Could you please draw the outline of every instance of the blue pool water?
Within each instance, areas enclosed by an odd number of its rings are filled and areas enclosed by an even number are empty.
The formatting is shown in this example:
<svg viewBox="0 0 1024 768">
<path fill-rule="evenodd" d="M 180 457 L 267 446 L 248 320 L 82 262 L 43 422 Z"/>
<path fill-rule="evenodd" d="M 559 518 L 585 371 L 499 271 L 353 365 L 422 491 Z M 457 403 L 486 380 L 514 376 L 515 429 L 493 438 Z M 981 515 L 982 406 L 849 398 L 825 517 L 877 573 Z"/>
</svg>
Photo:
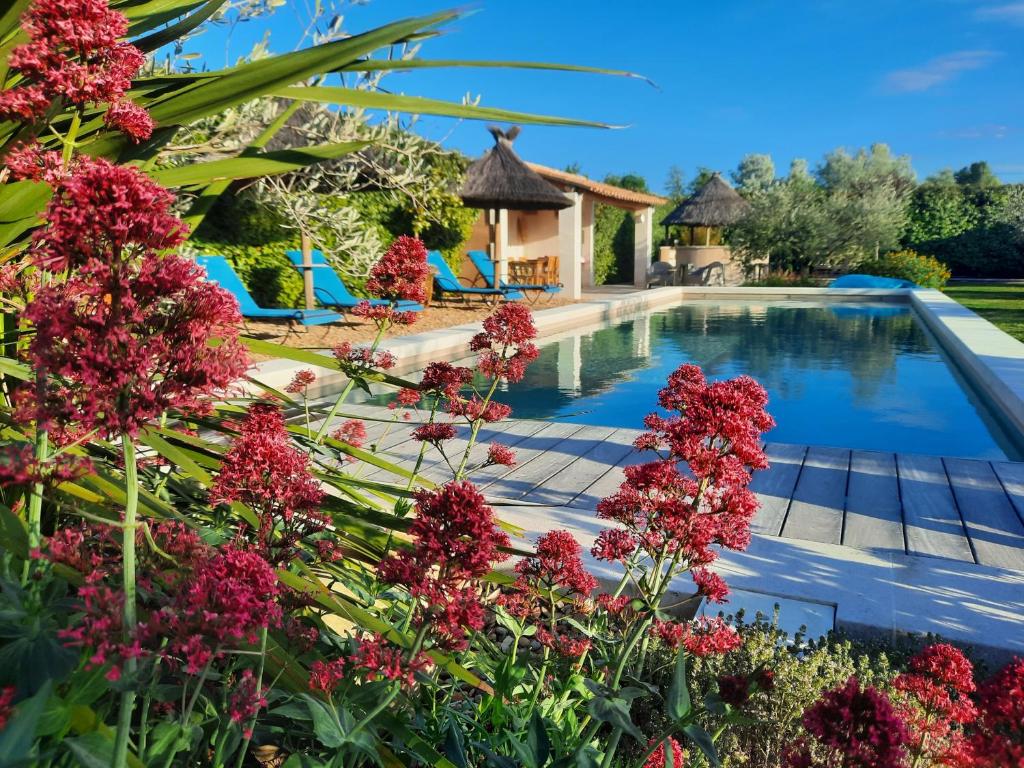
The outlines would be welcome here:
<svg viewBox="0 0 1024 768">
<path fill-rule="evenodd" d="M 767 435 L 768 441 L 977 458 L 1024 458 L 1015 440 L 1001 425 L 997 415 L 969 385 L 909 308 L 890 305 L 724 302 L 695 302 L 595 329 L 541 341 L 541 353 L 521 383 L 510 385 L 496 397 L 512 407 L 515 418 L 544 418 L 605 426 L 641 428 L 644 415 L 656 407 L 656 396 L 670 372 L 686 361 L 701 365 L 711 379 L 747 374 L 756 378 L 770 391 L 769 410 L 779 425 Z"/>
</svg>

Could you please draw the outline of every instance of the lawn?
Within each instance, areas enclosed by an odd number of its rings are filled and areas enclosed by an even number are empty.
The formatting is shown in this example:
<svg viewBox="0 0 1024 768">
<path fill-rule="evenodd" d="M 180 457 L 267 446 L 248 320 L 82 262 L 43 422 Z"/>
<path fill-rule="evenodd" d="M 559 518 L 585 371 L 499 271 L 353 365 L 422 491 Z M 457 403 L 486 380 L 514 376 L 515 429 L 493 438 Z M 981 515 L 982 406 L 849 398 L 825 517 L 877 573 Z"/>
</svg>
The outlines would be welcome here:
<svg viewBox="0 0 1024 768">
<path fill-rule="evenodd" d="M 1019 340 L 1024 341 L 1024 285 L 981 284 L 979 285 L 959 285 L 949 286 L 943 291 L 949 296 L 993 323 Z"/>
</svg>

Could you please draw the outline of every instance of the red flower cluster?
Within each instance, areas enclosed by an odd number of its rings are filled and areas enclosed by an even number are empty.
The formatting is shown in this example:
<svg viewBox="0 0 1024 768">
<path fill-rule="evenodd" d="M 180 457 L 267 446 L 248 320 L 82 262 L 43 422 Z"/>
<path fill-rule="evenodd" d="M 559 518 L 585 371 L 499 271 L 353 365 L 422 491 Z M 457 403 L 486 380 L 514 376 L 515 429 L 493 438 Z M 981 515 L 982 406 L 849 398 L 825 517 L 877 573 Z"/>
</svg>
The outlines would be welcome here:
<svg viewBox="0 0 1024 768">
<path fill-rule="evenodd" d="M 487 457 L 485 462 L 485 466 L 492 466 L 497 465 L 511 467 L 515 465 L 516 461 L 516 456 L 514 451 L 507 446 L 497 443 L 491 443 L 488 449 Z"/>
<path fill-rule="evenodd" d="M 336 440 L 346 443 L 353 447 L 358 448 L 363 446 L 368 436 L 365 424 L 362 420 L 356 419 L 348 419 L 331 433 L 331 437 Z"/>
<path fill-rule="evenodd" d="M 78 478 L 91 471 L 91 463 L 87 458 L 74 456 L 67 453 L 58 454 L 41 463 L 37 461 L 33 447 L 27 443 L 6 445 L 0 448 L 0 489 L 15 486 L 26 486 L 36 483 L 55 485 Z"/>
<path fill-rule="evenodd" d="M 290 394 L 300 394 L 304 396 L 311 384 L 315 382 L 316 378 L 316 374 L 310 369 L 303 369 L 296 372 L 284 391 Z"/>
<path fill-rule="evenodd" d="M 470 343 L 470 349 L 480 353 L 477 369 L 486 377 L 504 379 L 510 382 L 521 381 L 529 364 L 538 356 L 539 350 L 529 341 L 537 336 L 530 309 L 521 304 L 505 303 L 483 321 L 483 331 L 475 335 Z"/>
<path fill-rule="evenodd" d="M 580 607 L 598 585 L 597 579 L 587 572 L 580 558 L 581 547 L 570 532 L 563 530 L 553 530 L 539 538 L 535 554 L 520 560 L 514 568 L 517 577 L 509 592 L 498 600 L 511 613 L 521 618 L 531 615 L 538 606 L 567 601 L 574 607 Z M 591 646 L 588 640 L 560 632 L 557 626 L 557 615 L 550 615 L 546 622 L 537 625 L 536 640 L 565 657 L 578 657 Z"/>
<path fill-rule="evenodd" d="M 704 596 L 709 602 L 718 603 L 727 602 L 727 597 L 729 593 L 729 589 L 722 577 L 716 573 L 706 568 L 695 568 L 691 573 L 695 585 L 699 594 Z"/>
<path fill-rule="evenodd" d="M 442 442 L 454 439 L 457 434 L 456 428 L 453 424 L 445 422 L 431 422 L 422 425 L 414 429 L 411 434 L 412 438 L 417 441 L 426 442 L 439 448 Z"/>
<path fill-rule="evenodd" d="M 13 702 L 16 692 L 16 688 L 12 686 L 6 686 L 0 690 L 0 732 L 4 729 L 13 711 Z"/>
<path fill-rule="evenodd" d="M 343 371 L 356 374 L 371 372 L 376 369 L 383 370 L 389 370 L 394 367 L 397 361 L 393 354 L 385 350 L 373 350 L 368 347 L 355 347 L 349 342 L 343 342 L 333 349 L 333 355 L 339 363 Z"/>
<path fill-rule="evenodd" d="M 310 666 L 309 689 L 331 695 L 344 679 L 360 679 L 372 682 L 379 679 L 397 681 L 411 688 L 415 682 L 415 674 L 428 668 L 432 662 L 429 656 L 420 652 L 415 659 L 405 660 L 402 650 L 390 644 L 381 635 L 373 635 L 359 641 L 354 652 L 327 662 L 317 661 Z"/>
<path fill-rule="evenodd" d="M 144 60 L 142 52 L 131 44 L 117 42 L 127 33 L 128 22 L 124 14 L 110 9 L 106 0 L 36 0 L 22 18 L 20 27 L 28 36 L 29 42 L 14 48 L 8 60 L 9 67 L 25 77 L 26 83 L 0 92 L 0 119 L 32 121 L 42 118 L 55 100 L 63 99 L 80 108 L 89 104 L 110 103 L 111 107 L 105 118 L 107 123 L 122 130 L 135 140 L 149 138 L 155 125 L 145 110 L 122 99 Z"/>
<path fill-rule="evenodd" d="M 702 616 L 686 624 L 676 622 L 655 620 L 650 632 L 671 648 L 676 649 L 682 646 L 692 655 L 700 657 L 725 654 L 739 647 L 742 643 L 742 639 L 736 629 L 728 624 L 720 617 L 711 618 Z"/>
<path fill-rule="evenodd" d="M 661 741 L 644 763 L 643 768 L 668 768 L 668 762 L 666 758 L 665 745 L 665 741 Z M 667 740 L 670 746 L 672 761 L 672 768 L 685 768 L 686 753 L 674 738 L 668 736 Z M 649 742 L 648 747 L 652 746 Z"/>
<path fill-rule="evenodd" d="M 948 644 L 929 645 L 909 661 L 909 671 L 897 676 L 893 682 L 894 700 L 898 713 L 913 735 L 914 757 L 939 764 L 961 765 L 969 748 L 961 727 L 977 718 L 977 710 L 970 697 L 975 690 L 972 664 L 960 650 Z"/>
<path fill-rule="evenodd" d="M 885 694 L 869 686 L 862 689 L 856 677 L 851 677 L 845 685 L 826 692 L 804 712 L 802 722 L 808 736 L 799 739 L 788 747 L 785 753 L 786 764 L 792 768 L 810 768 L 821 765 L 840 765 L 846 768 L 904 768 L 910 734 Z M 829 762 L 819 762 L 823 753 Z"/>
<path fill-rule="evenodd" d="M 494 401 L 485 401 L 475 395 L 468 399 L 454 399 L 449 401 L 448 412 L 455 416 L 461 416 L 470 422 L 480 420 L 491 423 L 503 420 L 511 414 L 511 408 L 505 404 Z"/>
<path fill-rule="evenodd" d="M 451 399 L 458 398 L 461 388 L 472 381 L 473 373 L 469 368 L 454 366 L 447 362 L 440 361 L 431 363 L 424 369 L 420 384 L 422 391 L 435 393 Z"/>
<path fill-rule="evenodd" d="M 414 237 L 400 236 L 392 244 L 388 250 L 371 269 L 365 288 L 375 296 L 394 302 L 405 300 L 421 303 L 426 300 L 425 283 L 431 274 L 427 264 L 427 251 L 422 241 Z"/>
<path fill-rule="evenodd" d="M 310 472 L 308 457 L 292 445 L 279 407 L 266 404 L 258 404 L 251 407 L 240 427 L 240 433 L 223 457 L 221 469 L 211 489 L 211 500 L 216 503 L 242 502 L 259 514 L 257 545 L 266 558 L 277 565 L 292 559 L 297 543 L 306 536 L 323 530 L 327 520 L 318 509 L 325 493 Z"/>
<path fill-rule="evenodd" d="M 374 305 L 368 300 L 361 300 L 350 311 L 353 316 L 360 317 L 370 320 L 376 324 L 378 328 L 384 329 L 392 325 L 413 325 L 417 318 L 417 313 L 413 311 L 401 311 L 390 305 Z"/>
<path fill-rule="evenodd" d="M 744 675 L 722 675 L 717 678 L 718 694 L 722 701 L 735 708 L 739 708 L 745 705 L 750 699 L 751 687 L 749 679 Z"/>
<path fill-rule="evenodd" d="M 625 562 L 636 550 L 637 542 L 629 532 L 622 529 L 614 528 L 603 530 L 599 533 L 591 550 L 592 555 L 597 559 L 615 562 Z"/>
<path fill-rule="evenodd" d="M 247 725 L 258 713 L 262 709 L 267 706 L 266 692 L 268 689 L 259 690 L 256 679 L 250 669 L 245 669 L 235 684 L 228 701 L 228 711 L 230 720 L 243 726 L 243 738 L 251 738 L 252 731 Z"/>
<path fill-rule="evenodd" d="M 976 768 L 1001 768 L 1005 766 L 1024 767 L 1024 659 L 1016 658 L 992 678 L 979 687 L 977 698 L 980 714 L 970 744 L 970 754 Z"/>
<path fill-rule="evenodd" d="M 12 178 L 16 180 L 24 180 L 43 181 L 52 186 L 56 186 L 63 179 L 69 175 L 70 170 L 64 167 L 62 153 L 55 150 L 47 151 L 36 141 L 28 143 L 18 143 L 6 154 L 5 161 Z"/>
<path fill-rule="evenodd" d="M 54 271 L 70 270 L 65 279 L 39 289 L 24 312 L 36 328 L 28 353 L 35 368 L 52 376 L 43 391 L 19 391 L 17 417 L 55 429 L 95 430 L 105 437 L 125 433 L 133 435 L 147 422 L 168 411 L 199 413 L 208 410 L 210 396 L 229 387 L 247 368 L 245 353 L 237 340 L 240 317 L 234 297 L 204 278 L 202 270 L 191 260 L 160 253 L 182 241 L 181 223 L 168 211 L 173 197 L 135 168 L 114 166 L 104 160 L 80 159 L 73 175 L 60 183 L 47 210 L 47 223 L 35 232 L 31 255 L 39 266 Z M 216 348 L 207 343 L 214 336 L 224 340 Z"/>
<path fill-rule="evenodd" d="M 509 545 L 509 538 L 495 524 L 493 512 L 473 484 L 465 481 L 453 481 L 433 491 L 421 490 L 416 495 L 416 517 L 408 530 L 413 539 L 412 546 L 383 561 L 378 572 L 385 583 L 406 586 L 417 602 L 417 624 L 430 623 L 434 642 L 440 646 L 456 650 L 466 647 L 465 630 L 479 630 L 483 626 L 484 612 L 479 593 L 473 582 L 488 573 L 493 564 L 508 558 L 500 549 Z"/>
</svg>

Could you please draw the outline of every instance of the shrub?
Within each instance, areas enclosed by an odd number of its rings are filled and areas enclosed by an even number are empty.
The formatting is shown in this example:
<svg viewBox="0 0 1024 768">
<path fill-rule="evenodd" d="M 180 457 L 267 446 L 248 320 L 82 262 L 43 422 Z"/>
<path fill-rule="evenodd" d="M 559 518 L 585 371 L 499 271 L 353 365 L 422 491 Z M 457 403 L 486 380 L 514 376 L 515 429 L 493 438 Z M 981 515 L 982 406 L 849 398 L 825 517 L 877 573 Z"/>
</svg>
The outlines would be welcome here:
<svg viewBox="0 0 1024 768">
<path fill-rule="evenodd" d="M 820 287 L 822 280 L 811 277 L 789 270 L 780 270 L 768 273 L 765 277 L 759 280 L 751 280 L 744 283 L 745 287 Z"/>
<path fill-rule="evenodd" d="M 304 291 L 302 278 L 286 256 L 286 251 L 299 248 L 299 241 L 297 236 L 294 241 L 284 241 L 261 245 L 210 242 L 193 239 L 189 247 L 198 254 L 224 255 L 237 272 L 259 306 L 292 308 L 302 306 Z"/>
<path fill-rule="evenodd" d="M 942 288 L 950 278 L 951 272 L 947 266 L 934 257 L 920 254 L 912 250 L 907 249 L 888 253 L 879 258 L 862 263 L 859 269 L 865 273 L 877 276 L 904 279 L 926 288 Z"/>
</svg>

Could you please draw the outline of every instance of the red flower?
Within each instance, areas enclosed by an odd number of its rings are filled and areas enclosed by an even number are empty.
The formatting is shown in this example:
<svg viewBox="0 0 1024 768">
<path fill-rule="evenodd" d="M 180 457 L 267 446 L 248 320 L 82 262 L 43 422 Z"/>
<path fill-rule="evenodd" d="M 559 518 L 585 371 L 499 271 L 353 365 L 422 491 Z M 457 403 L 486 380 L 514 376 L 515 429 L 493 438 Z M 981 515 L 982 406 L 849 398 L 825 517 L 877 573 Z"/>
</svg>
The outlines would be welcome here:
<svg viewBox="0 0 1024 768">
<path fill-rule="evenodd" d="M 362 420 L 356 419 L 349 419 L 342 423 L 330 436 L 336 440 L 347 443 L 353 447 L 358 448 L 363 446 L 368 436 L 365 424 Z"/>
<path fill-rule="evenodd" d="M 703 595 L 709 602 L 718 603 L 726 603 L 729 590 L 724 580 L 717 573 L 705 568 L 698 568 L 690 572 L 699 594 Z"/>
<path fill-rule="evenodd" d="M 511 382 L 521 381 L 525 374 L 526 366 L 538 357 L 539 351 L 529 340 L 537 335 L 530 310 L 522 305 L 507 302 L 482 322 L 484 331 L 474 336 L 470 343 L 470 350 L 481 352 L 478 364 L 478 371 L 491 378 L 502 378 Z"/>
<path fill-rule="evenodd" d="M 536 554 L 522 559 L 514 566 L 517 577 L 516 586 L 522 590 L 537 593 L 541 589 L 562 591 L 575 600 L 585 598 L 598 586 L 597 579 L 587 572 L 580 558 L 581 547 L 569 531 L 553 530 L 541 536 L 537 543 Z"/>
<path fill-rule="evenodd" d="M 472 372 L 469 368 L 454 366 L 447 362 L 440 361 L 431 363 L 424 369 L 420 384 L 422 390 L 428 392 L 434 392 L 449 398 L 457 398 L 462 387 L 472 381 Z"/>
<path fill-rule="evenodd" d="M 54 150 L 46 151 L 37 141 L 25 144 L 18 144 L 7 153 L 5 161 L 13 179 L 18 180 L 26 180 L 43 181 L 54 186 L 67 176 L 67 170 L 63 167 L 62 152 Z"/>
<path fill-rule="evenodd" d="M 786 749 L 786 761 L 789 766 L 841 765 L 845 768 L 904 768 L 910 735 L 885 694 L 869 686 L 862 689 L 856 677 L 851 677 L 845 685 L 823 693 L 816 703 L 805 710 L 802 721 L 809 738 L 800 739 Z M 821 762 L 814 756 L 823 756 L 827 762 Z"/>
<path fill-rule="evenodd" d="M 268 689 L 258 690 L 257 682 L 251 670 L 245 669 L 235 684 L 228 701 L 228 713 L 231 721 L 245 726 L 243 732 L 243 738 L 251 738 L 252 732 L 248 725 L 261 709 L 267 706 L 267 700 L 265 694 Z"/>
<path fill-rule="evenodd" d="M 509 545 L 509 537 L 495 525 L 493 512 L 474 485 L 466 481 L 453 481 L 433 491 L 421 490 L 416 495 L 416 517 L 408 530 L 413 539 L 413 546 L 383 560 L 378 571 L 384 583 L 404 585 L 417 601 L 416 622 L 430 622 L 434 643 L 454 651 L 465 647 L 465 631 L 483 627 L 483 611 L 478 591 L 469 584 L 487 574 L 494 564 L 508 558 L 500 549 Z"/>
<path fill-rule="evenodd" d="M 489 447 L 485 465 L 498 465 L 510 467 L 514 466 L 516 462 L 515 452 L 507 446 L 497 443 L 492 443 Z"/>
<path fill-rule="evenodd" d="M 425 282 L 431 275 L 427 263 L 427 251 L 421 240 L 407 236 L 400 236 L 392 244 L 383 257 L 371 268 L 366 285 L 367 291 L 376 296 L 394 302 L 405 300 L 422 303 L 426 299 Z"/>
<path fill-rule="evenodd" d="M 435 446 L 439 447 L 442 442 L 453 439 L 458 435 L 454 424 L 443 422 L 431 422 L 420 426 L 413 430 L 411 434 L 413 439 L 418 441 L 430 443 Z"/>
<path fill-rule="evenodd" d="M 0 488 L 8 488 L 14 486 L 26 486 L 36 483 L 55 485 L 81 477 L 91 471 L 92 463 L 86 458 L 64 453 L 53 456 L 41 463 L 36 460 L 35 452 L 29 443 L 13 443 L 0 448 Z"/>
<path fill-rule="evenodd" d="M 287 562 L 293 556 L 295 547 L 299 540 L 324 528 L 327 521 L 319 510 L 324 493 L 319 483 L 309 470 L 308 456 L 292 445 L 281 412 L 275 405 L 257 404 L 251 407 L 240 427 L 240 433 L 224 456 L 220 471 L 210 491 L 211 500 L 215 503 L 241 502 L 253 508 L 259 515 L 258 545 L 267 558 L 276 563 Z"/>
<path fill-rule="evenodd" d="M 590 640 L 584 637 L 575 637 L 569 634 L 560 633 L 557 629 L 550 631 L 542 625 L 537 627 L 536 640 L 542 645 L 549 648 L 559 655 L 565 658 L 577 659 L 590 649 L 591 645 Z"/>
<path fill-rule="evenodd" d="M 628 531 L 618 528 L 601 530 L 591 550 L 592 555 L 597 559 L 618 562 L 624 562 L 632 555 L 636 548 L 636 540 Z"/>
<path fill-rule="evenodd" d="M 285 388 L 285 392 L 292 394 L 305 394 L 308 388 L 316 379 L 316 375 L 311 369 L 303 369 L 296 372 L 290 382 Z"/>
<path fill-rule="evenodd" d="M 672 768 L 685 768 L 685 763 L 686 753 L 674 738 L 668 736 L 667 740 L 660 742 L 644 763 L 643 768 L 667 768 L 668 764 L 665 751 L 665 741 L 670 745 L 672 760 Z M 648 748 L 652 744 L 648 743 Z"/>
<path fill-rule="evenodd" d="M 1024 659 L 1016 658 L 992 678 L 979 686 L 977 699 L 980 716 L 970 743 L 974 764 L 980 768 L 998 768 L 1024 765 Z"/>
<path fill-rule="evenodd" d="M 739 708 L 746 704 L 750 697 L 750 691 L 751 683 L 745 675 L 723 675 L 718 677 L 717 681 L 719 696 L 723 702 L 735 708 Z"/>
<path fill-rule="evenodd" d="M 408 388 L 401 388 L 396 395 L 394 400 L 388 407 L 397 407 L 402 406 L 409 407 L 418 405 L 421 398 L 420 390 Z"/>
<path fill-rule="evenodd" d="M 0 118 L 30 120 L 42 117 L 55 99 L 62 98 L 77 106 L 119 101 L 131 85 L 131 81 L 145 60 L 143 54 L 135 47 L 117 40 L 127 34 L 128 22 L 124 15 L 109 8 L 106 0 L 36 0 L 22 18 L 21 27 L 30 41 L 14 48 L 8 60 L 10 67 L 24 76 L 28 82 L 0 93 Z"/>
<path fill-rule="evenodd" d="M 368 347 L 354 347 L 350 342 L 343 342 L 333 349 L 333 355 L 341 365 L 342 370 L 352 372 L 356 374 L 370 372 L 376 369 L 383 370 L 388 370 L 394 367 L 397 361 L 393 354 L 385 350 L 373 350 Z"/>
<path fill-rule="evenodd" d="M 380 328 L 386 328 L 392 325 L 411 325 L 415 323 L 418 314 L 414 311 L 400 311 L 389 305 L 373 305 L 369 300 L 361 300 L 350 311 L 353 316 L 361 317 L 371 320 Z"/>
<path fill-rule="evenodd" d="M 125 99 L 113 103 L 108 109 L 104 116 L 104 122 L 109 126 L 114 127 L 127 135 L 133 142 L 137 143 L 150 138 L 155 127 L 155 122 L 145 108 Z"/>
<path fill-rule="evenodd" d="M 462 416 L 469 422 L 480 420 L 491 423 L 503 420 L 511 414 L 511 408 L 504 404 L 493 401 L 485 402 L 475 395 L 467 400 L 459 398 L 449 400 L 448 407 L 449 413 L 456 416 Z"/>
<path fill-rule="evenodd" d="M 726 654 L 742 645 L 742 639 L 736 630 L 720 617 L 711 618 L 702 616 L 687 624 L 668 621 L 655 620 L 651 632 L 671 648 L 676 649 L 683 645 L 691 655 L 701 657 Z"/>
<path fill-rule="evenodd" d="M 5 686 L 0 691 L 0 731 L 3 731 L 13 711 L 13 702 L 16 691 L 15 686 Z"/>
<path fill-rule="evenodd" d="M 597 596 L 597 604 L 609 614 L 615 616 L 620 614 L 632 603 L 632 598 L 627 595 L 616 597 L 606 593 L 602 593 Z"/>
<path fill-rule="evenodd" d="M 420 652 L 415 659 L 408 660 L 401 649 L 392 645 L 382 636 L 376 634 L 358 641 L 353 653 L 326 662 L 316 661 L 311 665 L 309 683 L 311 690 L 332 694 L 343 680 L 359 678 L 372 682 L 378 679 L 400 681 L 406 688 L 415 685 L 415 674 L 428 668 L 432 663 L 430 657 Z"/>
</svg>

